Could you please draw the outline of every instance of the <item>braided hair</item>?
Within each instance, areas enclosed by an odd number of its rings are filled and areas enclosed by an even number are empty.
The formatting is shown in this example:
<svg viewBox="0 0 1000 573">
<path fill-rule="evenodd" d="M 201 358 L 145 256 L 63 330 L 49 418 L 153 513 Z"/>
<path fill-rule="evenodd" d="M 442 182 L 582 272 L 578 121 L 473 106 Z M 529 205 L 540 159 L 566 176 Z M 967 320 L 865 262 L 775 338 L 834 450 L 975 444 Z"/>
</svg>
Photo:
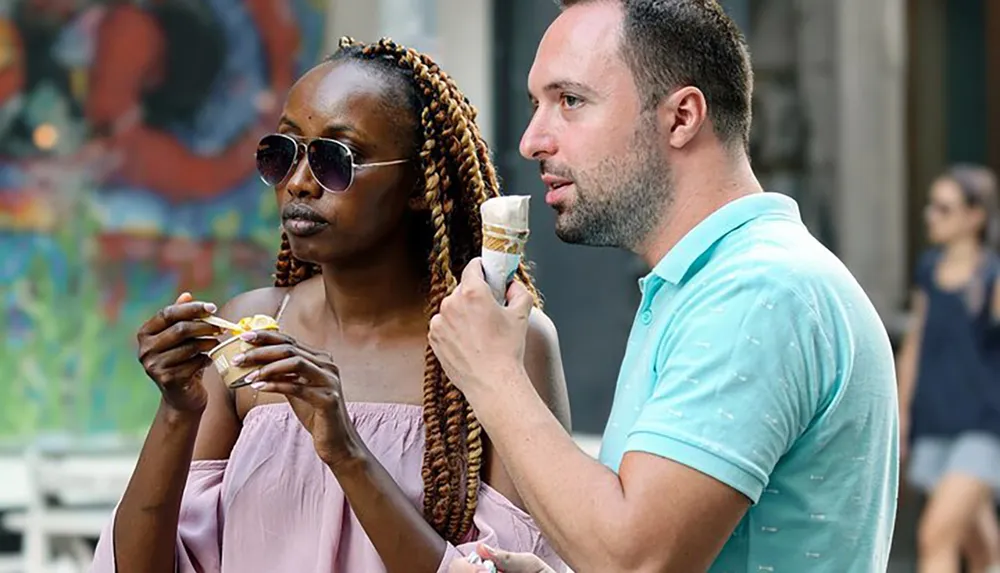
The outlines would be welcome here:
<svg viewBox="0 0 1000 573">
<path fill-rule="evenodd" d="M 423 180 L 421 189 L 429 212 L 417 240 L 428 263 L 426 282 L 428 320 L 440 310 L 441 301 L 457 286 L 456 276 L 481 249 L 482 237 L 480 206 L 487 198 L 499 196 L 499 182 L 489 152 L 475 122 L 477 112 L 450 77 L 428 56 L 385 39 L 373 44 L 357 43 L 351 38 L 341 38 L 338 50 L 326 61 L 361 61 L 404 89 L 403 103 L 411 109 L 416 131 Z M 423 420 L 425 424 L 425 446 L 422 471 L 424 516 L 440 535 L 455 544 L 464 541 L 471 533 L 478 499 L 483 461 L 482 429 L 462 393 L 449 382 L 430 346 L 426 347 L 423 392 Z M 287 235 L 283 234 L 276 265 L 275 286 L 290 287 L 320 272 L 318 265 L 297 260 L 291 253 Z M 542 302 L 524 261 L 514 277 L 533 294 L 537 306 Z"/>
</svg>

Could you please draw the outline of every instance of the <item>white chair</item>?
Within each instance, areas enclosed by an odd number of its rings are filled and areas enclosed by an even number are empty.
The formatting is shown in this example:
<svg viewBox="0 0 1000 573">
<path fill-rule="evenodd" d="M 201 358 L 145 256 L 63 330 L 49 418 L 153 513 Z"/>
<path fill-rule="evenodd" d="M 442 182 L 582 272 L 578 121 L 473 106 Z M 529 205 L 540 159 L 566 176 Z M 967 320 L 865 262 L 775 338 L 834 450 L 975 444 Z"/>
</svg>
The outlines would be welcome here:
<svg viewBox="0 0 1000 573">
<path fill-rule="evenodd" d="M 112 510 L 124 491 L 135 465 L 136 457 L 134 453 L 60 453 L 31 448 L 25 454 L 30 483 L 26 511 L 8 513 L 3 520 L 4 528 L 23 534 L 24 573 L 85 573 L 93 558 L 90 542 L 99 535 L 109 520 Z"/>
</svg>

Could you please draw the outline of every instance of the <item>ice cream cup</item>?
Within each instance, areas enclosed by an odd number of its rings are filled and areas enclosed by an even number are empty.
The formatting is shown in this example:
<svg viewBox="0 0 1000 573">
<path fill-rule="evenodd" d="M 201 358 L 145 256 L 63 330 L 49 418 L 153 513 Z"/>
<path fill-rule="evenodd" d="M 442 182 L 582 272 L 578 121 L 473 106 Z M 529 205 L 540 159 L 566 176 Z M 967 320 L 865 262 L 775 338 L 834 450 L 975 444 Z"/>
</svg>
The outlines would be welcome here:
<svg viewBox="0 0 1000 573">
<path fill-rule="evenodd" d="M 210 350 L 208 354 L 224 383 L 231 388 L 237 388 L 248 385 L 244 381 L 246 376 L 257 368 L 255 366 L 247 367 L 236 366 L 232 361 L 236 356 L 253 348 L 252 344 L 248 343 L 238 336 L 234 336 L 224 341 Z"/>
<path fill-rule="evenodd" d="M 259 367 L 253 366 L 247 367 L 234 365 L 234 357 L 251 349 L 255 346 L 242 339 L 240 334 L 257 330 L 278 330 L 277 322 L 272 318 L 265 315 L 257 315 L 241 319 L 238 325 L 240 330 L 231 330 L 232 337 L 222 342 L 210 350 L 208 354 L 224 383 L 231 388 L 236 388 L 248 385 L 245 381 L 246 376 Z"/>
</svg>

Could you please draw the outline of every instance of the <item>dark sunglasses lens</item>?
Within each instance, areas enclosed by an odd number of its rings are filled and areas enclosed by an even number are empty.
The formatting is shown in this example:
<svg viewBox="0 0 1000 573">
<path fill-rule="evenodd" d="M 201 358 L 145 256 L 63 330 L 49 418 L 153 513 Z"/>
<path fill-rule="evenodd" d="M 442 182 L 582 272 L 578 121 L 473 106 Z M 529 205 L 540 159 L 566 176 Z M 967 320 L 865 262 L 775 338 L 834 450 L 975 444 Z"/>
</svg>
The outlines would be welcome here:
<svg viewBox="0 0 1000 573">
<path fill-rule="evenodd" d="M 256 162 L 258 171 L 262 179 L 269 185 L 277 185 L 286 177 L 294 162 L 296 150 L 296 144 L 291 140 L 281 136 L 271 135 L 261 139 L 256 152 Z"/>
<path fill-rule="evenodd" d="M 331 191 L 344 191 L 349 187 L 353 173 L 353 164 L 351 155 L 347 147 L 330 140 L 315 140 L 309 145 L 308 152 L 310 166 L 314 175 L 319 183 L 325 188 Z"/>
</svg>

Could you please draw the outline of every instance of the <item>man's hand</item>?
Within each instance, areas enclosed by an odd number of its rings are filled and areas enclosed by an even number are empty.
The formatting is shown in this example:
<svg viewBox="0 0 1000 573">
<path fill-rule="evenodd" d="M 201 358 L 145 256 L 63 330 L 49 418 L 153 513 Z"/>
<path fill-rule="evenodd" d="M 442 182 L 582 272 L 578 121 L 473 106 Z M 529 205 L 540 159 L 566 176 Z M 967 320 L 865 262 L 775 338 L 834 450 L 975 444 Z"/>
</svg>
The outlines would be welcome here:
<svg viewBox="0 0 1000 573">
<path fill-rule="evenodd" d="M 492 548 L 480 543 L 477 548 L 478 555 L 483 559 L 492 561 L 496 566 L 499 573 L 554 573 L 556 572 L 537 556 L 531 553 L 513 553 Z M 449 568 L 447 573 L 476 573 L 489 570 L 482 565 L 474 564 L 462 559 L 454 559 Z"/>
<path fill-rule="evenodd" d="M 496 303 L 484 278 L 480 258 L 471 261 L 464 271 L 459 286 L 442 302 L 440 312 L 431 319 L 429 333 L 430 344 L 451 382 L 468 396 L 484 388 L 496 389 L 519 374 L 521 379 L 527 379 L 523 365 L 526 337 L 533 299 L 525 287 L 516 281 L 512 283 L 507 292 L 507 307 L 501 307 Z"/>
<path fill-rule="evenodd" d="M 448 573 L 481 573 L 479 572 L 489 571 L 480 565 L 472 564 L 466 560 L 455 558 L 457 559 L 453 559 L 448 569 Z"/>
<path fill-rule="evenodd" d="M 477 551 L 484 559 L 488 559 L 493 562 L 501 573 L 554 573 L 556 572 L 536 555 L 531 553 L 514 553 L 492 548 L 485 545 L 481 544 L 477 547 Z"/>
</svg>

